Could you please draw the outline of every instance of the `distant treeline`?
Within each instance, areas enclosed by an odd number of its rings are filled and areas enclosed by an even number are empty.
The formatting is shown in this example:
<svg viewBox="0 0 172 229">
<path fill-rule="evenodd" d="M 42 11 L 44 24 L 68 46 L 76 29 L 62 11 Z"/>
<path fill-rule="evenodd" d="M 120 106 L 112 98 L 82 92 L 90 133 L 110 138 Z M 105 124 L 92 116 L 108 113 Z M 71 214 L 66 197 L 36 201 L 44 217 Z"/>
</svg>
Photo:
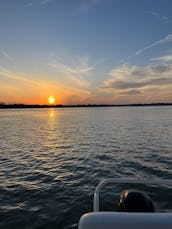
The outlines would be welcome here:
<svg viewBox="0 0 172 229">
<path fill-rule="evenodd" d="M 82 107 L 116 107 L 133 106 L 168 106 L 172 105 L 172 103 L 155 103 L 145 104 L 147 103 L 141 104 L 123 104 L 119 105 L 115 104 L 86 104 L 70 105 L 64 105 L 60 104 L 56 105 L 49 105 L 29 104 L 31 105 L 23 104 L 10 104 L 0 103 L 0 107 L 1 109 L 10 108 L 52 108 L 50 107 L 58 108 L 62 108 L 75 107 L 73 108 Z"/>
<path fill-rule="evenodd" d="M 63 105 L 46 105 L 32 104 L 28 104 L 30 105 L 26 104 L 10 104 L 0 103 L 0 108 L 43 108 L 58 107 L 63 107 Z"/>
</svg>

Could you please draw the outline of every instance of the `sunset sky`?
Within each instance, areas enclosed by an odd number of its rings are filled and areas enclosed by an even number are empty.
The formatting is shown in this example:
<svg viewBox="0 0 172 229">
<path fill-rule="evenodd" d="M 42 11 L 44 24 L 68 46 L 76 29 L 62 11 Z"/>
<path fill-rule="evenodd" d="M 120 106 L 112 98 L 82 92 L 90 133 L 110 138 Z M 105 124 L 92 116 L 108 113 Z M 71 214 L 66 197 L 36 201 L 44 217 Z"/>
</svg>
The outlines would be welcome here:
<svg viewBox="0 0 172 229">
<path fill-rule="evenodd" d="M 172 0 L 0 0 L 0 102 L 9 103 L 44 104 L 48 104 L 48 97 L 53 96 L 57 104 L 82 104 L 95 103 L 118 104 L 164 102 L 172 102 Z"/>
</svg>

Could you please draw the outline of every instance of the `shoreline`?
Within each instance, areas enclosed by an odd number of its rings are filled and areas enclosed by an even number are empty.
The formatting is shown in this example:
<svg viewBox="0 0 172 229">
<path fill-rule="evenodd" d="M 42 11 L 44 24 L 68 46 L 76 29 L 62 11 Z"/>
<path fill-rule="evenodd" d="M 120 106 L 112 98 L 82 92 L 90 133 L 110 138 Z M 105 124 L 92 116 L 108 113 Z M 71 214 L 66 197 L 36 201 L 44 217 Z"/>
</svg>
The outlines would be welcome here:
<svg viewBox="0 0 172 229">
<path fill-rule="evenodd" d="M 153 103 L 149 104 L 86 104 L 68 105 L 64 105 L 60 104 L 56 105 L 40 105 L 36 104 L 36 105 L 32 104 L 26 105 L 28 104 L 0 104 L 0 109 L 21 109 L 38 108 L 78 108 L 95 107 L 121 107 L 132 106 L 130 107 L 137 106 L 172 106 L 172 103 Z"/>
</svg>

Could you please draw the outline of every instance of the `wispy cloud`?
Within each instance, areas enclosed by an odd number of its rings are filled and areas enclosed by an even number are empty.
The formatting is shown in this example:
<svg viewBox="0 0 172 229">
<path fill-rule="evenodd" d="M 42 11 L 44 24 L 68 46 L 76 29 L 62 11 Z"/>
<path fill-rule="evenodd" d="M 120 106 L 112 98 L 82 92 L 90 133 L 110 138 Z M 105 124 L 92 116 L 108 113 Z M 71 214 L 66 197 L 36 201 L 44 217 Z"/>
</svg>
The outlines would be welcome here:
<svg viewBox="0 0 172 229">
<path fill-rule="evenodd" d="M 112 1 L 110 0 L 88 0 L 86 1 L 82 1 L 80 4 L 79 8 L 81 12 L 86 12 L 90 9 L 95 8 L 103 4 Z"/>
<path fill-rule="evenodd" d="M 158 40 L 147 46 L 146 46 L 143 48 L 139 50 L 134 54 L 137 55 L 138 55 L 147 50 L 153 47 L 164 44 L 171 42 L 172 42 L 172 34 L 168 34 L 167 36 L 162 39 Z"/>
<path fill-rule="evenodd" d="M 32 7 L 33 6 L 33 2 L 29 2 L 25 4 L 24 7 Z"/>
<path fill-rule="evenodd" d="M 167 36 L 159 40 L 153 42 L 149 45 L 146 46 L 141 49 L 138 50 L 133 54 L 124 59 L 120 60 L 120 63 L 125 63 L 131 59 L 139 55 L 140 55 L 144 52 L 154 47 L 165 44 L 172 42 L 172 34 L 168 34 Z"/>
<path fill-rule="evenodd" d="M 152 42 L 151 44 L 146 46 L 141 49 L 137 50 L 135 53 L 120 61 L 122 63 L 124 63 L 137 56 L 150 49 L 157 46 L 165 44 L 172 42 L 172 34 L 168 34 L 167 36 L 159 40 Z"/>
<path fill-rule="evenodd" d="M 95 66 L 88 63 L 88 58 L 80 57 L 76 58 L 75 56 L 75 63 L 70 65 L 65 63 L 61 61 L 54 60 L 49 63 L 48 66 L 56 70 L 57 74 L 62 77 L 66 79 L 68 83 L 72 83 L 76 86 L 83 87 L 88 87 L 90 84 L 88 79 L 85 79 L 95 70 Z"/>
<path fill-rule="evenodd" d="M 0 52 L 1 56 L 3 56 L 6 60 L 10 61 L 10 62 L 14 60 L 6 51 L 2 50 Z"/>
<path fill-rule="evenodd" d="M 25 4 L 25 7 L 32 7 L 36 5 L 44 5 L 52 3 L 54 0 L 41 0 L 37 2 L 33 1 L 31 1 Z"/>
<path fill-rule="evenodd" d="M 163 22 L 164 23 L 168 23 L 172 21 L 169 19 L 170 18 L 165 15 L 159 14 L 161 13 L 153 10 L 149 10 L 151 11 L 146 11 L 144 12 L 148 15 L 150 15 L 159 21 Z"/>
<path fill-rule="evenodd" d="M 119 94 L 123 95 L 127 95 L 131 96 L 136 95 L 140 95 L 141 93 L 141 91 L 137 89 L 131 89 L 127 90 L 119 91 Z"/>
<path fill-rule="evenodd" d="M 15 81 L 28 83 L 31 84 L 35 85 L 39 85 L 39 84 L 36 80 L 28 79 L 28 77 L 26 76 L 24 76 L 20 74 L 15 73 L 7 69 L 2 66 L 0 66 L 0 78 L 7 78 Z"/>
<path fill-rule="evenodd" d="M 39 3 L 43 5 L 48 4 L 53 2 L 53 0 L 43 0 Z"/>
<path fill-rule="evenodd" d="M 66 74 L 72 74 L 78 76 L 80 76 L 88 73 L 93 70 L 94 70 L 94 67 L 92 66 L 87 66 L 83 67 L 85 66 L 81 67 L 83 66 L 72 67 L 67 65 L 63 63 L 57 62 L 53 62 L 55 63 L 49 63 L 49 67 L 50 66 L 57 69 L 59 71 Z"/>
<path fill-rule="evenodd" d="M 172 55 L 166 55 L 164 56 L 163 56 L 155 58 L 151 58 L 151 61 L 155 61 L 166 62 L 172 62 Z"/>
</svg>

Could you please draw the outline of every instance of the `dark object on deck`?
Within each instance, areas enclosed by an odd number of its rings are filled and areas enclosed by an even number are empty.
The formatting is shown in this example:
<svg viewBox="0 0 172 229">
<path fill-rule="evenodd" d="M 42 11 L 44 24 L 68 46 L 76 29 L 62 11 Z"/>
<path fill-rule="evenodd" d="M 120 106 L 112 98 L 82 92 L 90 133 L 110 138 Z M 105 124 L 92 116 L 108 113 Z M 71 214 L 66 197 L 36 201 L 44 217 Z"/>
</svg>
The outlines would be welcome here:
<svg viewBox="0 0 172 229">
<path fill-rule="evenodd" d="M 143 192 L 136 190 L 125 190 L 121 192 L 120 196 L 120 200 L 119 204 L 120 208 L 120 211 L 125 212 L 155 212 L 154 206 L 152 201 L 151 201 L 150 197 Z"/>
</svg>

